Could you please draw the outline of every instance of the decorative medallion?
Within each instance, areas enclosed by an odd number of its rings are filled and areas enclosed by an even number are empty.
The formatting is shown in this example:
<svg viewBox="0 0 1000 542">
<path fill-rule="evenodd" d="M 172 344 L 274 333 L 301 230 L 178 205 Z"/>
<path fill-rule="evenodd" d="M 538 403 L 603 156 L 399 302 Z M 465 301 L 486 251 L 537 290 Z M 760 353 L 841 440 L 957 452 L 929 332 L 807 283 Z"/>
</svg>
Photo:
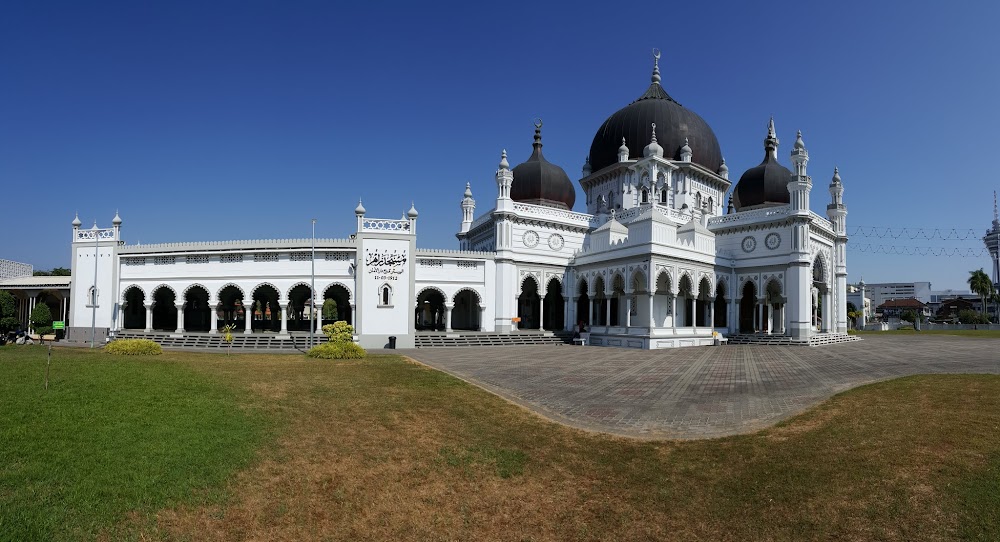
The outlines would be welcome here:
<svg viewBox="0 0 1000 542">
<path fill-rule="evenodd" d="M 564 245 L 564 240 L 562 236 L 558 234 L 552 234 L 548 240 L 548 244 L 551 249 L 555 251 L 559 251 Z"/>
<path fill-rule="evenodd" d="M 756 242 L 755 238 L 751 236 L 748 236 L 743 239 L 742 243 L 742 247 L 743 251 L 749 253 L 754 251 L 756 247 Z"/>
<path fill-rule="evenodd" d="M 773 250 L 779 247 L 781 240 L 781 236 L 777 233 L 769 233 L 765 238 L 765 246 L 769 249 Z"/>
<path fill-rule="evenodd" d="M 538 234 L 534 231 L 528 230 L 523 236 L 523 244 L 529 248 L 533 248 L 537 246 L 539 239 Z"/>
</svg>

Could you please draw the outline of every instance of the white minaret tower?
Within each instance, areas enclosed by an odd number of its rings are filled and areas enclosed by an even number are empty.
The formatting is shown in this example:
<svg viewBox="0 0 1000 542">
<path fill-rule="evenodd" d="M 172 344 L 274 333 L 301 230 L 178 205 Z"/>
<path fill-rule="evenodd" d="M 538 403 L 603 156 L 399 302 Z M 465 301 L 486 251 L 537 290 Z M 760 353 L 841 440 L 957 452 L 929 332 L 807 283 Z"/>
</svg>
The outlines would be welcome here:
<svg viewBox="0 0 1000 542">
<path fill-rule="evenodd" d="M 467 233 L 471 227 L 473 221 L 475 208 L 475 201 L 472 196 L 471 184 L 467 182 L 463 198 L 461 202 L 462 216 L 461 233 Z"/>
<path fill-rule="evenodd" d="M 362 201 L 359 197 L 359 202 L 355 210 L 355 212 L 357 219 L 357 232 L 361 232 L 363 229 L 363 219 L 366 212 L 366 208 L 362 205 Z"/>
<path fill-rule="evenodd" d="M 792 221 L 791 234 L 791 259 L 787 275 L 788 276 L 790 297 L 794 295 L 795 299 L 789 299 L 789 333 L 793 339 L 807 340 L 812 333 L 811 319 L 812 295 L 812 280 L 809 241 L 809 227 L 811 221 L 809 203 L 809 196 L 811 188 L 811 180 L 807 174 L 808 152 L 799 133 L 791 154 L 794 171 L 788 185 Z M 768 128 L 768 135 L 765 139 L 765 149 L 775 157 L 778 145 L 772 116 Z"/>
<path fill-rule="evenodd" d="M 498 187 L 497 205 L 496 210 L 507 210 L 512 208 L 512 201 L 510 196 L 513 179 L 513 174 L 509 166 L 505 148 L 502 152 L 501 160 L 495 177 Z"/>
<path fill-rule="evenodd" d="M 835 318 L 835 327 L 834 331 L 843 333 L 847 331 L 846 283 L 847 277 L 846 254 L 846 244 L 848 239 L 846 235 L 846 220 L 847 210 L 843 202 L 843 188 L 838 168 L 836 168 L 829 188 L 832 200 L 827 207 L 827 216 L 833 225 L 836 236 L 834 249 L 835 261 L 833 265 L 835 273 L 834 277 L 833 306 Z"/>
<path fill-rule="evenodd" d="M 994 286 L 1000 288 L 1000 215 L 998 215 L 997 198 L 996 192 L 994 190 L 994 214 L 992 224 L 992 228 L 986 232 L 983 240 L 991 257 L 993 265 L 992 274 L 992 279 Z"/>
</svg>

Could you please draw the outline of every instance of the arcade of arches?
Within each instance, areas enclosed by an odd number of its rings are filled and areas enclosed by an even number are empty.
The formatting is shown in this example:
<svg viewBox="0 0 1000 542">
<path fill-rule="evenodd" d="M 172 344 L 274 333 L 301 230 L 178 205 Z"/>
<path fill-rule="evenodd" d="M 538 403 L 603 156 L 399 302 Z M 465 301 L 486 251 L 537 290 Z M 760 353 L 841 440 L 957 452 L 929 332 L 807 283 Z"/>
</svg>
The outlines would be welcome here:
<svg viewBox="0 0 1000 542">
<path fill-rule="evenodd" d="M 484 317 L 485 309 L 478 294 L 472 290 L 464 289 L 458 292 L 449 300 L 441 290 L 429 286 L 418 293 L 414 309 L 415 313 L 415 329 L 419 331 L 451 331 L 458 330 L 479 331 Z"/>
</svg>

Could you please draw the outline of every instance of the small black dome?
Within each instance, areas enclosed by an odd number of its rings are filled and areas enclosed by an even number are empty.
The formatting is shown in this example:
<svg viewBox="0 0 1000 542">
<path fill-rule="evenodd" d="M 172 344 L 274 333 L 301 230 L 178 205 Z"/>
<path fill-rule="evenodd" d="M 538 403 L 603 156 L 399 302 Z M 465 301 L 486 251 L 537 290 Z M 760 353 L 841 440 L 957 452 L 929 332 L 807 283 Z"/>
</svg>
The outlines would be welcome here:
<svg viewBox="0 0 1000 542">
<path fill-rule="evenodd" d="M 748 169 L 741 177 L 734 190 L 732 201 L 736 211 L 744 210 L 771 205 L 790 204 L 790 196 L 787 186 L 792 176 L 792 172 L 777 162 L 777 154 L 778 139 L 774 136 L 773 121 L 769 125 L 769 133 L 765 141 L 765 156 L 763 162 L 758 166 Z"/>
<path fill-rule="evenodd" d="M 568 176 L 562 168 L 547 161 L 542 154 L 541 131 L 541 123 L 536 125 L 532 154 L 528 160 L 513 169 L 513 182 L 511 188 L 511 199 L 522 202 L 572 210 L 575 200 L 575 189 Z"/>
<path fill-rule="evenodd" d="M 589 155 L 592 171 L 597 171 L 618 162 L 618 151 L 624 137 L 633 157 L 641 157 L 643 148 L 651 141 L 651 124 L 656 123 L 655 131 L 658 143 L 664 150 L 665 158 L 680 159 L 680 149 L 686 141 L 693 150 L 692 161 L 716 173 L 722 164 L 722 156 L 718 140 L 709 125 L 697 114 L 683 107 L 667 94 L 661 86 L 658 67 L 654 67 L 652 82 L 644 94 L 627 106 L 610 116 L 598 130 L 593 140 Z"/>
</svg>

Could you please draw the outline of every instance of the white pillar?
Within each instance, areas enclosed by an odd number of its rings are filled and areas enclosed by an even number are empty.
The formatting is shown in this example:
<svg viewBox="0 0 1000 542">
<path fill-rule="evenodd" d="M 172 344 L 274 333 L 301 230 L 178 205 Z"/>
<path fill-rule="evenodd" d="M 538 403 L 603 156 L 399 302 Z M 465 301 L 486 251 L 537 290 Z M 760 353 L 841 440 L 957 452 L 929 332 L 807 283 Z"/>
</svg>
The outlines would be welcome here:
<svg viewBox="0 0 1000 542">
<path fill-rule="evenodd" d="M 544 326 L 545 304 L 545 297 L 540 295 L 540 309 L 538 317 L 539 317 L 539 325 L 538 329 L 541 331 L 544 331 Z"/>
<path fill-rule="evenodd" d="M 144 305 L 146 313 L 145 326 L 144 332 L 152 332 L 152 311 L 153 305 Z"/>
<path fill-rule="evenodd" d="M 118 316 L 117 320 L 116 331 L 120 331 L 120 330 L 124 329 L 124 321 L 125 313 L 123 305 L 118 305 Z M 65 315 L 64 318 L 65 320 Z"/>
<path fill-rule="evenodd" d="M 454 304 L 444 304 L 445 312 L 445 332 L 452 332 L 452 311 Z"/>
<path fill-rule="evenodd" d="M 248 305 L 247 300 L 243 300 L 243 304 L 245 319 L 245 323 L 244 334 L 252 334 L 253 308 L 253 300 L 251 299 Z"/>
<path fill-rule="evenodd" d="M 214 305 L 210 304 L 210 333 L 216 333 L 218 329 L 217 323 L 218 315 L 218 304 Z"/>
<path fill-rule="evenodd" d="M 648 324 L 651 332 L 654 327 L 659 327 L 655 321 L 655 317 L 654 306 L 655 295 L 653 292 L 649 292 L 648 295 Z"/>
<path fill-rule="evenodd" d="M 479 324 L 478 331 L 485 331 L 485 327 L 486 307 L 485 305 L 479 305 Z"/>
<path fill-rule="evenodd" d="M 606 328 L 610 327 L 610 322 L 611 308 L 610 301 L 611 299 L 607 297 L 606 293 L 605 301 L 606 307 L 605 316 L 606 314 L 605 326 Z"/>
<path fill-rule="evenodd" d="M 714 309 L 715 303 L 714 299 L 709 301 L 708 309 L 709 327 L 714 330 L 716 326 L 715 325 L 715 320 Z"/>
<path fill-rule="evenodd" d="M 184 333 L 184 304 L 179 304 L 175 306 L 177 313 L 177 325 L 175 333 Z"/>
<path fill-rule="evenodd" d="M 626 295 L 626 311 L 625 324 L 626 328 L 631 327 L 631 322 L 632 296 L 627 294 Z"/>
<path fill-rule="evenodd" d="M 773 334 L 775 330 L 775 326 L 774 324 L 775 320 L 774 315 L 774 308 L 772 303 L 767 303 L 766 309 L 767 311 L 767 322 L 768 334 Z"/>
<path fill-rule="evenodd" d="M 281 327 L 280 332 L 283 336 L 288 334 L 287 320 L 288 322 L 288 314 L 291 309 L 292 305 L 289 301 L 289 303 L 282 307 L 281 308 Z"/>
<path fill-rule="evenodd" d="M 671 328 L 673 333 L 676 334 L 677 322 L 677 298 L 676 294 L 671 294 Z"/>
<path fill-rule="evenodd" d="M 697 333 L 698 322 L 697 319 L 697 298 L 691 298 L 692 322 L 692 327 L 695 333 Z"/>
<path fill-rule="evenodd" d="M 592 296 L 588 296 L 588 304 L 587 325 L 591 328 L 594 324 L 594 299 Z"/>
<path fill-rule="evenodd" d="M 31 315 L 35 307 L 37 302 L 36 298 L 33 295 L 30 300 L 29 306 L 28 317 L 27 319 L 28 323 L 28 333 L 34 333 L 33 324 L 31 320 Z"/>
<path fill-rule="evenodd" d="M 564 323 L 563 329 L 569 331 L 573 329 L 573 318 L 571 313 L 573 308 L 575 304 L 570 302 L 571 298 L 562 296 L 563 303 L 563 307 Z"/>
</svg>

